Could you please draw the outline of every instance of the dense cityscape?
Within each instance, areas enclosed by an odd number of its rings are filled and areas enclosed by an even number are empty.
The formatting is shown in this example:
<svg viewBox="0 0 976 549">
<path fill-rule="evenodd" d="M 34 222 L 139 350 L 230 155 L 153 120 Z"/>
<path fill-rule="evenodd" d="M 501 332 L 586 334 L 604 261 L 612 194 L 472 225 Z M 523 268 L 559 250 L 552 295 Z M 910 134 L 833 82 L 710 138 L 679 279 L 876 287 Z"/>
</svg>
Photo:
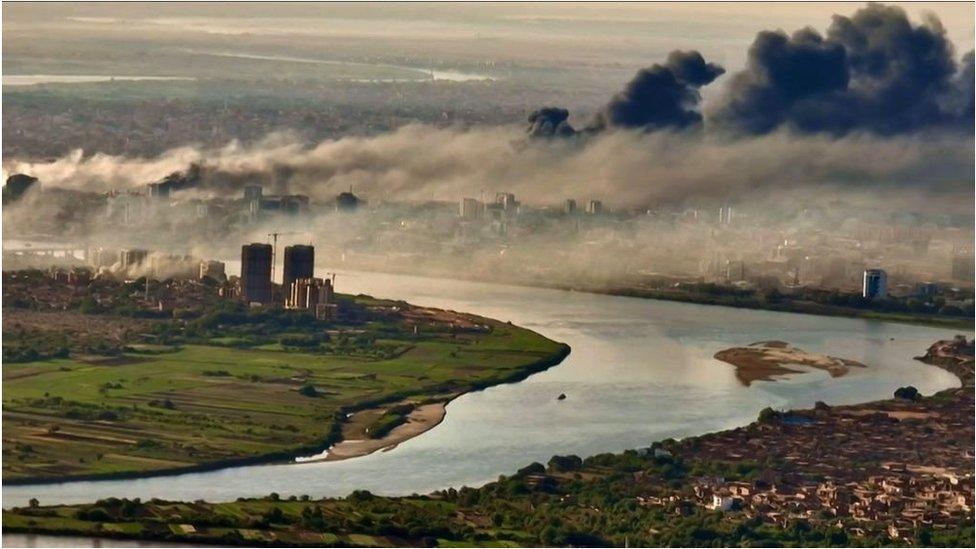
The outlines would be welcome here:
<svg viewBox="0 0 976 549">
<path fill-rule="evenodd" d="M 857 307 L 883 311 L 966 317 L 973 311 L 973 256 L 965 221 L 952 216 L 897 213 L 885 218 L 862 217 L 838 204 L 832 209 L 813 207 L 778 213 L 778 221 L 745 205 L 613 211 L 598 198 L 568 198 L 558 206 L 524 205 L 513 193 L 460 198 L 457 203 L 380 201 L 358 196 L 351 190 L 318 202 L 303 194 L 266 195 L 262 184 L 244 184 L 240 196 L 199 198 L 199 166 L 146 185 L 144 190 L 90 194 L 72 202 L 71 224 L 91 236 L 57 245 L 51 250 L 7 247 L 4 253 L 9 265 L 30 266 L 33 259 L 57 255 L 64 263 L 110 271 L 125 278 L 145 274 L 160 279 L 201 274 L 201 261 L 189 253 L 197 249 L 224 260 L 243 234 L 267 242 L 278 232 L 284 243 L 327 233 L 315 243 L 330 269 L 367 269 L 598 290 L 641 290 L 788 297 L 842 307 Z M 65 190 L 45 187 L 29 175 L 12 175 L 3 190 L 12 209 L 34 210 L 37 204 L 58 203 Z M 293 278 L 286 273 L 278 303 L 289 301 Z M 248 292 L 250 302 L 272 302 L 263 289 Z M 165 249 L 128 247 L 150 241 L 161 242 Z M 653 248 L 639 244 L 652 235 L 657 239 Z M 269 258 L 273 253 L 253 246 L 254 253 Z M 120 239 L 115 227 L 125 227 L 126 239 Z M 190 230 L 189 239 L 168 238 Z"/>
</svg>

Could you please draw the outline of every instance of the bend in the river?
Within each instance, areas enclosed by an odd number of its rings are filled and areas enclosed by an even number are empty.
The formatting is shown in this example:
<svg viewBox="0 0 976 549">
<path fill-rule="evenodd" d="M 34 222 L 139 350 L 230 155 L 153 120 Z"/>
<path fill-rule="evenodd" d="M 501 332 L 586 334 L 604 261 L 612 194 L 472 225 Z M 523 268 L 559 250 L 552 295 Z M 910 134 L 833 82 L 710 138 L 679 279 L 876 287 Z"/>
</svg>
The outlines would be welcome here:
<svg viewBox="0 0 976 549">
<path fill-rule="evenodd" d="M 573 353 L 560 365 L 515 384 L 498 386 L 461 396 L 449 405 L 446 419 L 438 427 L 391 450 L 345 461 L 241 467 L 169 477 L 4 487 L 4 507 L 23 505 L 34 496 L 43 504 L 88 502 L 108 496 L 218 501 L 277 492 L 282 495 L 341 496 L 360 488 L 387 495 L 422 493 L 451 486 L 480 485 L 535 461 L 544 462 L 554 454 L 589 455 L 643 446 L 660 439 L 696 435 L 746 424 L 763 408 L 803 408 L 821 400 L 835 405 L 889 398 L 896 387 L 912 384 L 925 394 L 960 385 L 952 373 L 912 360 L 935 341 L 953 336 L 954 331 L 865 320 L 736 309 L 584 293 L 386 274 L 351 272 L 337 275 L 340 291 L 398 298 L 417 304 L 469 312 L 518 324 L 570 345 Z M 736 381 L 733 368 L 712 358 L 717 350 L 776 338 L 810 351 L 852 359 L 868 365 L 840 378 L 830 378 L 826 372 L 814 371 L 775 382 L 757 382 L 746 388 Z"/>
</svg>

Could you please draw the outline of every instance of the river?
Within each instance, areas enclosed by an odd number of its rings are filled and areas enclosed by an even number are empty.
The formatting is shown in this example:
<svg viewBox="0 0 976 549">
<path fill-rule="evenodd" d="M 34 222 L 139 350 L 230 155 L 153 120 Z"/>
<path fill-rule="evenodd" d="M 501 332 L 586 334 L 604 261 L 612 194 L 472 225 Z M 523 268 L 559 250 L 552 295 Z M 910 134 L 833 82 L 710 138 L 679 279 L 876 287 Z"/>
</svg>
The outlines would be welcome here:
<svg viewBox="0 0 976 549">
<path fill-rule="evenodd" d="M 341 272 L 336 279 L 338 291 L 404 299 L 417 304 L 470 312 L 512 322 L 571 345 L 572 353 L 562 364 L 519 383 L 494 387 L 457 398 L 449 405 L 446 420 L 436 428 L 391 450 L 345 461 L 253 466 L 170 477 L 3 487 L 3 507 L 25 504 L 33 496 L 43 504 L 88 502 L 107 496 L 219 501 L 276 492 L 282 495 L 342 496 L 357 488 L 388 495 L 422 493 L 452 486 L 484 484 L 534 461 L 546 462 L 553 454 L 589 455 L 643 446 L 667 437 L 685 437 L 747 424 L 764 408 L 811 407 L 818 399 L 836 405 L 888 398 L 898 386 L 913 385 L 926 394 L 960 384 L 950 373 L 912 360 L 936 340 L 953 336 L 956 331 L 874 321 L 737 309 L 554 290 L 375 273 Z M 813 371 L 775 382 L 758 382 L 747 388 L 736 382 L 732 367 L 711 358 L 718 349 L 770 339 L 784 340 L 807 350 L 849 358 L 869 365 L 841 378 L 831 378 L 823 371 Z M 568 398 L 556 401 L 561 392 Z"/>
</svg>

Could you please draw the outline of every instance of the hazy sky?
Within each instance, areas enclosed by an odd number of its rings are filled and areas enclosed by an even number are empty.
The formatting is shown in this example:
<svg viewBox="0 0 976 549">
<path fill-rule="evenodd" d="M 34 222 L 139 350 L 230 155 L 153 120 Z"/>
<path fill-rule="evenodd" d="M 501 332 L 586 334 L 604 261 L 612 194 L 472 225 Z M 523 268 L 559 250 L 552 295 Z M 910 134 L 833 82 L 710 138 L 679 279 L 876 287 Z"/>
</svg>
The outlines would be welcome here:
<svg viewBox="0 0 976 549">
<path fill-rule="evenodd" d="M 833 13 L 850 13 L 863 6 L 864 2 L 785 2 L 763 3 L 728 2 L 632 3 L 569 3 L 470 4 L 384 3 L 292 3 L 280 2 L 244 3 L 100 3 L 68 4 L 49 2 L 3 3 L 4 25 L 27 22 L 39 23 L 73 17 L 125 18 L 150 19 L 182 17 L 233 18 L 293 18 L 314 19 L 326 32 L 334 27 L 321 19 L 356 27 L 355 20 L 389 20 L 417 23 L 424 20 L 440 24 L 415 26 L 418 33 L 434 30 L 465 33 L 465 24 L 486 24 L 506 21 L 525 24 L 528 29 L 544 21 L 620 23 L 629 26 L 645 22 L 665 21 L 697 25 L 717 32 L 716 38 L 750 37 L 757 31 L 769 28 L 793 29 L 808 25 L 823 30 Z M 974 43 L 973 32 L 974 4 L 969 2 L 892 2 L 905 7 L 915 20 L 927 12 L 936 13 L 961 51 L 971 49 Z M 95 24 L 107 22 L 90 19 L 88 23 Z M 382 28 L 374 27 L 373 32 L 383 32 Z"/>
</svg>

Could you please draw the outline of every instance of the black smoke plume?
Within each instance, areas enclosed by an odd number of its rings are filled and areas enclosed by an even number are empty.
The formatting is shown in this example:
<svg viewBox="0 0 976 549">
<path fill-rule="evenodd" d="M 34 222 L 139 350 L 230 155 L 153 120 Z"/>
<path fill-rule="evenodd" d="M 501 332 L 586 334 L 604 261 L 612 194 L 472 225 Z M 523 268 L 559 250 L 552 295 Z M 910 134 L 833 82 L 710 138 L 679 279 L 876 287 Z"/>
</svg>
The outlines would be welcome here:
<svg viewBox="0 0 976 549">
<path fill-rule="evenodd" d="M 761 32 L 751 46 L 746 69 L 732 78 L 726 100 L 713 118 L 718 124 L 742 133 L 761 134 L 783 127 L 802 132 L 823 132 L 840 135 L 854 131 L 868 131 L 883 135 L 906 133 L 931 128 L 949 128 L 973 132 L 973 55 L 968 53 L 961 68 L 954 60 L 954 50 L 940 22 L 932 16 L 920 25 L 914 25 L 900 7 L 870 4 L 850 17 L 835 15 L 825 37 L 808 27 L 789 36 L 782 32 Z"/>
<path fill-rule="evenodd" d="M 665 64 L 657 64 L 639 71 L 623 90 L 614 96 L 588 127 L 589 131 L 599 131 L 612 128 L 635 129 L 654 131 L 667 128 L 682 129 L 701 124 L 702 116 L 697 108 L 700 101 L 699 88 L 711 82 L 724 72 L 723 68 L 713 63 L 707 63 L 698 51 L 672 51 Z"/>
<path fill-rule="evenodd" d="M 555 107 L 544 107 L 535 111 L 528 116 L 528 125 L 527 132 L 531 138 L 573 137 L 577 132 L 568 122 L 569 110 Z"/>
</svg>

